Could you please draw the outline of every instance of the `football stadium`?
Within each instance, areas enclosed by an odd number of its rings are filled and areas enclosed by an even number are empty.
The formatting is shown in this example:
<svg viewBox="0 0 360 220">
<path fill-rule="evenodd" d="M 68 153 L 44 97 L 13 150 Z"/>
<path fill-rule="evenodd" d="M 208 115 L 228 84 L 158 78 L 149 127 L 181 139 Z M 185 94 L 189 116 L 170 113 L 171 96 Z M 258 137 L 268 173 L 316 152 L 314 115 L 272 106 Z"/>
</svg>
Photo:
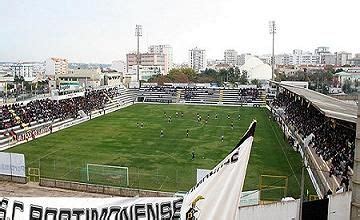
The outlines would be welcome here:
<svg viewBox="0 0 360 220">
<path fill-rule="evenodd" d="M 196 183 L 196 169 L 211 169 L 233 148 L 241 136 L 246 130 L 253 119 L 259 121 L 254 145 L 249 165 L 245 188 L 251 190 L 257 190 L 261 175 L 285 176 L 289 186 L 281 190 L 272 190 L 276 199 L 281 199 L 284 195 L 284 190 L 288 190 L 287 194 L 297 198 L 300 194 L 299 181 L 301 177 L 301 157 L 289 146 L 279 128 L 271 118 L 269 111 L 265 108 L 242 106 L 217 106 L 193 103 L 185 104 L 161 104 L 153 103 L 149 104 L 145 102 L 128 106 L 77 125 L 51 134 L 39 139 L 19 145 L 5 151 L 25 154 L 27 168 L 39 168 L 41 178 L 58 179 L 126 187 L 174 192 L 187 190 Z M 285 187 L 285 181 L 271 180 L 277 185 Z M 157 100 L 163 103 L 170 100 L 164 97 Z M 307 182 L 309 190 L 314 193 L 311 183 Z M 146 98 L 146 101 L 152 101 L 154 97 Z M 160 92 L 156 97 L 162 97 Z"/>
<path fill-rule="evenodd" d="M 47 187 L 120 196 L 182 196 L 207 178 L 207 174 L 223 160 L 242 140 L 252 122 L 256 119 L 256 129 L 251 150 L 242 192 L 251 195 L 255 194 L 255 201 L 245 201 L 246 205 L 268 204 L 288 198 L 293 200 L 300 197 L 305 201 L 319 200 L 339 191 L 344 192 L 350 190 L 349 181 L 352 175 L 354 151 L 356 109 L 353 105 L 343 103 L 300 87 L 278 83 L 272 83 L 272 87 L 260 89 L 250 85 L 238 88 L 223 88 L 188 86 L 153 86 L 131 89 L 121 86 L 107 87 L 77 91 L 72 91 L 52 97 L 5 105 L 1 109 L 1 123 L 0 146 L 4 153 L 9 155 L 10 168 L 16 155 L 23 155 L 25 163 L 23 174 L 16 175 L 11 167 L 11 174 L 1 175 L 2 180 L 25 183 L 31 182 Z M 343 108 L 346 113 L 339 114 L 333 106 L 326 110 L 329 101 Z M 331 135 L 338 138 L 330 141 Z"/>
<path fill-rule="evenodd" d="M 1 39 L 0 44 L 0 220 L 360 220 L 360 89 L 359 12 L 360 0 L 330 1 L 297 0 L 288 4 L 284 1 L 186 0 L 176 1 L 150 0 L 122 1 L 117 0 L 35 1 L 18 1 L 0 0 Z"/>
</svg>

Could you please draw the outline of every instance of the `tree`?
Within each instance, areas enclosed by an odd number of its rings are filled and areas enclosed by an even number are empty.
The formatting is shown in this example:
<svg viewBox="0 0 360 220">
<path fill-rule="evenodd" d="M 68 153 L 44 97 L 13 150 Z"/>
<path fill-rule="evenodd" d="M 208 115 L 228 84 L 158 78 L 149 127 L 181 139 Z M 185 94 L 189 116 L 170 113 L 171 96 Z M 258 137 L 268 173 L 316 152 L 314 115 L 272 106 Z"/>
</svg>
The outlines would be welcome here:
<svg viewBox="0 0 360 220">
<path fill-rule="evenodd" d="M 254 85 L 258 86 L 257 87 L 258 89 L 261 85 L 260 86 L 260 81 L 257 79 L 253 79 L 252 81 L 251 79 L 251 84 Z"/>
<path fill-rule="evenodd" d="M 330 86 L 336 84 L 334 81 L 334 74 L 335 70 L 330 66 L 326 66 L 323 70 L 317 70 L 313 71 L 306 69 L 300 70 L 291 75 L 280 74 L 276 74 L 277 78 L 276 77 L 276 81 L 302 81 L 309 82 L 309 89 L 311 89 L 322 93 L 327 94 Z"/>
<path fill-rule="evenodd" d="M 20 77 L 16 75 L 15 74 L 14 80 L 15 84 L 22 84 L 20 83 L 24 82 L 24 77 L 20 76 Z"/>
<path fill-rule="evenodd" d="M 355 88 L 358 88 L 360 84 L 358 80 L 356 79 L 354 83 L 355 84 Z"/>
<path fill-rule="evenodd" d="M 184 74 L 187 75 L 188 79 L 193 82 L 194 80 L 195 82 L 197 73 L 191 68 L 175 68 L 170 70 L 168 75 L 173 77 L 180 74 Z"/>
<path fill-rule="evenodd" d="M 347 79 L 344 81 L 344 83 L 342 87 L 343 92 L 348 94 L 349 93 L 353 92 L 352 91 L 351 86 L 351 81 Z"/>
<path fill-rule="evenodd" d="M 338 73 L 344 71 L 342 68 L 340 68 L 334 71 L 336 72 L 333 73 Z"/>
<path fill-rule="evenodd" d="M 248 84 L 248 74 L 246 70 L 243 70 L 240 77 L 239 82 L 240 84 L 244 85 Z"/>
<path fill-rule="evenodd" d="M 226 81 L 228 73 L 229 72 L 225 69 L 220 69 L 219 74 L 219 76 L 221 80 L 221 84 L 222 84 Z"/>
</svg>

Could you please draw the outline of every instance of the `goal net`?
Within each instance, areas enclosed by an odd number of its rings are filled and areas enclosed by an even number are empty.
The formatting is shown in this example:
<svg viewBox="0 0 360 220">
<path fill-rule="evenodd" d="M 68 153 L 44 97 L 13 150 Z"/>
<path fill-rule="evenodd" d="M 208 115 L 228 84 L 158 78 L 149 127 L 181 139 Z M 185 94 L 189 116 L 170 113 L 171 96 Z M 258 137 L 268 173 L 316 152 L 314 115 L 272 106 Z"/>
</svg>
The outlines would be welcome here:
<svg viewBox="0 0 360 220">
<path fill-rule="evenodd" d="M 110 185 L 127 187 L 129 184 L 129 178 L 128 167 L 115 166 L 96 164 L 87 164 L 86 169 L 86 174 L 87 182 L 89 183 L 106 185 Z"/>
</svg>

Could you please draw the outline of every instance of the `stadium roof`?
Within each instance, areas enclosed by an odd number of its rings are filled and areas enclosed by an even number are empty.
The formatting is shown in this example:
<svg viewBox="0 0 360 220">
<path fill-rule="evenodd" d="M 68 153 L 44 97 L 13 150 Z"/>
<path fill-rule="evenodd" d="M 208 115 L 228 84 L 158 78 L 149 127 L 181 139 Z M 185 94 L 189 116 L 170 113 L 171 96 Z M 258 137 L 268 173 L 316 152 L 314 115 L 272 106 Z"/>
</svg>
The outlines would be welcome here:
<svg viewBox="0 0 360 220">
<path fill-rule="evenodd" d="M 304 98 L 314 105 L 318 109 L 326 116 L 332 118 L 343 120 L 348 122 L 357 123 L 357 105 L 352 103 L 343 101 L 326 95 L 320 93 L 312 90 L 294 86 L 276 83 L 281 87 L 282 87 L 299 96 Z"/>
</svg>

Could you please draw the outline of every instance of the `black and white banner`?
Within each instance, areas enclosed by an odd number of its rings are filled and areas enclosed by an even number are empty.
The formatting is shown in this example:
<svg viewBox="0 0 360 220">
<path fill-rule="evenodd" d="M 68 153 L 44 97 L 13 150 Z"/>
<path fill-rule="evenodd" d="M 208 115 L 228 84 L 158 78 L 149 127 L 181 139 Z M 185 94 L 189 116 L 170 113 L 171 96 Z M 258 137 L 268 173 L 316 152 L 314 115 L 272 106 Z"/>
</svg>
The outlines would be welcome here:
<svg viewBox="0 0 360 220">
<path fill-rule="evenodd" d="M 145 220 L 174 220 L 178 219 L 189 220 L 231 220 L 236 218 L 236 214 L 240 203 L 240 199 L 243 186 L 254 134 L 256 123 L 254 120 L 249 129 L 237 145 L 224 160 L 223 160 L 197 183 L 183 198 L 174 197 L 142 198 L 86 198 L 22 197 L 0 198 L 0 220 L 23 220 L 27 219 L 34 220 Z"/>
<path fill-rule="evenodd" d="M 216 166 L 185 195 L 181 212 L 181 219 L 188 220 L 207 220 L 211 219 L 222 220 L 231 220 L 236 218 L 236 214 L 240 203 L 240 199 L 251 149 L 256 123 L 254 120 L 249 129 L 238 144 L 228 156 Z"/>
<path fill-rule="evenodd" d="M 167 198 L 92 198 L 73 198 L 59 197 L 55 198 L 43 197 L 14 197 L 10 198 L 3 198 L 0 202 L 0 220 L 71 220 L 127 220 L 150 219 L 158 220 L 163 219 L 180 219 L 180 211 L 182 203 L 182 198 L 173 197 Z"/>
</svg>

